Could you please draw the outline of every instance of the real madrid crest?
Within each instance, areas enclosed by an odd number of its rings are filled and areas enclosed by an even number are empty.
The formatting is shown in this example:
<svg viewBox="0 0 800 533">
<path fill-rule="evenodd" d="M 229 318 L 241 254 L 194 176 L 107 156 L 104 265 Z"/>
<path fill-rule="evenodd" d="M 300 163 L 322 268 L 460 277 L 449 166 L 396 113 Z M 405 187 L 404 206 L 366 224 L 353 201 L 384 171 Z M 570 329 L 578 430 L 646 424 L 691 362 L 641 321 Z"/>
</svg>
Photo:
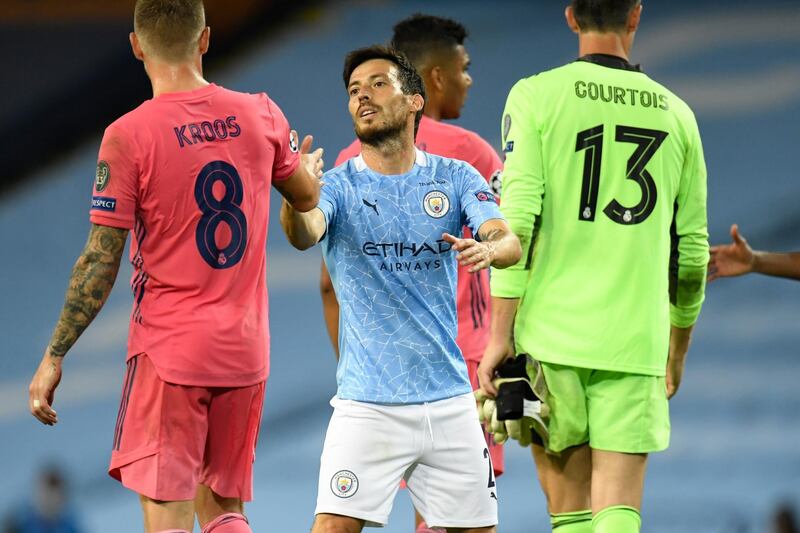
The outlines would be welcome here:
<svg viewBox="0 0 800 533">
<path fill-rule="evenodd" d="M 97 164 L 95 184 L 96 192 L 102 192 L 107 186 L 109 181 L 110 175 L 110 171 L 109 166 L 106 161 L 100 160 Z"/>
<path fill-rule="evenodd" d="M 450 206 L 450 202 L 448 196 L 443 192 L 436 190 L 427 193 L 423 200 L 423 208 L 428 215 L 434 218 L 441 218 L 449 212 Z"/>
<path fill-rule="evenodd" d="M 348 470 L 342 470 L 335 473 L 332 478 L 330 484 L 330 488 L 335 495 L 341 498 L 348 498 L 353 496 L 357 492 L 359 484 L 358 479 L 354 473 Z"/>
</svg>

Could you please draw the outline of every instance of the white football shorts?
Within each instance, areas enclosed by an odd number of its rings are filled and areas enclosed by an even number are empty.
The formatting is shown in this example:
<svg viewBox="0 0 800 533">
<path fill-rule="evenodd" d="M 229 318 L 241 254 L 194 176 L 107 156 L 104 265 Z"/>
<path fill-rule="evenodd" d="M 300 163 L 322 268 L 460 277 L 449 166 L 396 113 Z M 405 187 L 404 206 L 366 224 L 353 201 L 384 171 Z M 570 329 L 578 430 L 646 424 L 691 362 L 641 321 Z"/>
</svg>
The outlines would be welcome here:
<svg viewBox="0 0 800 533">
<path fill-rule="evenodd" d="M 497 525 L 497 490 L 490 457 L 479 421 L 475 401 L 472 393 L 430 403 L 401 405 L 374 404 L 334 398 L 330 401 L 334 411 L 327 432 L 321 459 L 316 514 L 326 513 L 347 516 L 364 520 L 367 526 L 384 527 L 387 523 L 401 479 L 405 479 L 414 505 L 430 527 L 475 528 Z"/>
</svg>

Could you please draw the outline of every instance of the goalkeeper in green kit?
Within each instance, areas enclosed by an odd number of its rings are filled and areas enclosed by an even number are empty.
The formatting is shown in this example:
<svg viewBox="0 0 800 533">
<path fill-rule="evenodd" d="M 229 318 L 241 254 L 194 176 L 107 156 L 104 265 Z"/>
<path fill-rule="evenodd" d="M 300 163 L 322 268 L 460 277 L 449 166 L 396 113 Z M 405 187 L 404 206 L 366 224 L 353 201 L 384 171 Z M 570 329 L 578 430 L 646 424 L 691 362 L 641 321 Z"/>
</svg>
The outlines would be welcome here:
<svg viewBox="0 0 800 533">
<path fill-rule="evenodd" d="M 531 443 L 541 485 L 546 495 L 555 533 L 627 533 L 640 531 L 640 509 L 648 454 L 668 447 L 670 431 L 668 400 L 679 389 L 692 329 L 703 302 L 708 258 L 705 163 L 696 120 L 686 103 L 627 61 L 643 8 L 638 0 L 573 0 L 565 11 L 568 25 L 579 36 L 579 60 L 519 81 L 510 91 L 502 121 L 502 138 L 506 156 L 501 210 L 523 245 L 522 259 L 515 267 L 491 272 L 492 329 L 490 342 L 478 371 L 482 415 L 491 417 L 496 437 L 503 439 L 506 431 L 525 446 Z M 506 361 L 520 353 L 513 364 Z"/>
</svg>

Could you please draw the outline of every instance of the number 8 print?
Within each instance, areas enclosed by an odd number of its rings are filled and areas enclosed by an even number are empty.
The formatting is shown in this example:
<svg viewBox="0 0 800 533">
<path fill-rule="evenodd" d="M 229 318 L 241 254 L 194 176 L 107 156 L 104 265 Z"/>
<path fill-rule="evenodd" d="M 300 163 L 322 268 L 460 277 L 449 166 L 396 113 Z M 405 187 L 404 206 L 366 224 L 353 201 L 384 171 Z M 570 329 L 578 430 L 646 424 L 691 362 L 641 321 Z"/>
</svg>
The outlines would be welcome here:
<svg viewBox="0 0 800 533">
<path fill-rule="evenodd" d="M 213 161 L 204 166 L 197 178 L 195 185 L 195 198 L 202 215 L 196 229 L 196 241 L 199 252 L 208 265 L 215 269 L 226 269 L 235 265 L 242 259 L 247 243 L 247 223 L 245 215 L 241 208 L 243 197 L 243 185 L 237 170 L 229 163 L 222 161 Z M 216 241 L 216 231 L 221 223 L 226 223 L 230 231 L 230 242 L 221 250 Z M 223 196 L 219 201 L 213 194 L 214 185 L 221 181 L 225 188 Z"/>
</svg>

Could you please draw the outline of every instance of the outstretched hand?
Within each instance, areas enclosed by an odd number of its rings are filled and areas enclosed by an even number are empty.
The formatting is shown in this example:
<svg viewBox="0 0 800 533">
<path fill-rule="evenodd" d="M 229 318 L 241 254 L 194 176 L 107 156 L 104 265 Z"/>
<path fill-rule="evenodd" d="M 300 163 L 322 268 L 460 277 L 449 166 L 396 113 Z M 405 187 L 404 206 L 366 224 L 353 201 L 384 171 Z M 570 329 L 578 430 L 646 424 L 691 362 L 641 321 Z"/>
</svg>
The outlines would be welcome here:
<svg viewBox="0 0 800 533">
<path fill-rule="evenodd" d="M 455 257 L 461 266 L 470 266 L 468 272 L 473 273 L 490 266 L 495 257 L 496 250 L 493 242 L 479 242 L 473 239 L 464 239 L 456 237 L 448 233 L 442 233 L 442 239 L 452 245 L 452 249 L 460 253 Z"/>
<path fill-rule="evenodd" d="M 726 245 L 721 245 L 713 246 L 710 251 L 710 259 L 708 267 L 708 280 L 711 281 L 723 277 L 729 277 L 742 275 L 752 271 L 755 259 L 755 255 L 745 238 L 741 236 L 738 229 L 738 225 L 732 224 L 730 231 L 733 243 Z"/>
<path fill-rule="evenodd" d="M 301 161 L 310 174 L 320 179 L 323 174 L 324 163 L 322 156 L 324 152 L 323 148 L 318 148 L 312 152 L 313 135 L 306 135 L 303 140 L 299 150 Z M 296 131 L 292 130 L 290 134 L 292 138 L 296 140 L 298 136 Z"/>
</svg>

